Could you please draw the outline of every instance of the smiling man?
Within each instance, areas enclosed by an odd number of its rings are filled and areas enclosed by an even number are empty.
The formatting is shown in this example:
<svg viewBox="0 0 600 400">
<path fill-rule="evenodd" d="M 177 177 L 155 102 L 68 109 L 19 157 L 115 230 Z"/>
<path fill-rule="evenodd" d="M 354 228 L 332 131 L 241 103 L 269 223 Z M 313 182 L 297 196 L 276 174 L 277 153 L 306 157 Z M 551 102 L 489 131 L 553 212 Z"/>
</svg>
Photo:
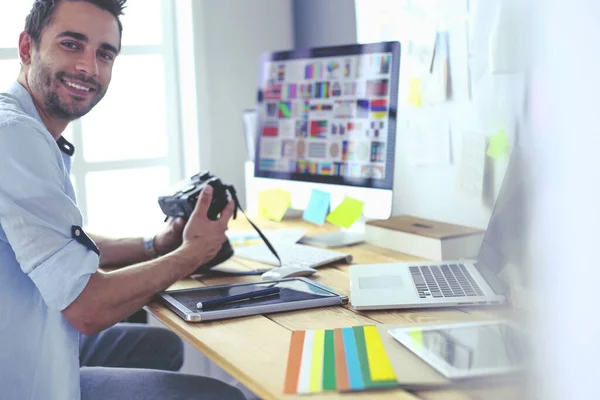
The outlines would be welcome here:
<svg viewBox="0 0 600 400">
<path fill-rule="evenodd" d="M 104 97 L 111 79 L 112 68 L 120 49 L 121 23 L 107 10 L 102 10 L 91 2 L 81 1 L 60 2 L 45 27 L 38 24 L 33 15 L 28 20 L 29 29 L 22 33 L 19 39 L 19 50 L 23 67 L 18 82 L 26 88 L 33 98 L 42 119 L 54 137 L 59 136 L 69 122 L 85 115 Z M 85 27 L 85 31 L 72 30 L 77 25 Z M 109 1 L 98 1 L 105 4 L 116 3 Z M 40 9 L 42 4 L 36 4 Z"/>
<path fill-rule="evenodd" d="M 175 373 L 182 364 L 182 343 L 173 333 L 163 329 L 117 323 L 149 302 L 154 296 L 214 257 L 224 241 L 228 222 L 233 212 L 233 203 L 229 204 L 217 221 L 208 220 L 207 213 L 212 194 L 211 187 L 204 190 L 189 221 L 170 221 L 162 232 L 150 239 L 134 238 L 115 240 L 86 234 L 69 177 L 74 148 L 61 135 L 70 122 L 85 115 L 103 98 L 110 84 L 112 69 L 120 51 L 122 26 L 119 20 L 125 0 L 36 0 L 26 22 L 25 31 L 19 36 L 19 54 L 22 66 L 18 79 L 6 92 L 0 93 L 0 338 L 0 399 L 25 399 L 243 399 L 240 391 L 217 380 Z M 125 267 L 109 273 L 99 271 L 99 266 Z"/>
</svg>

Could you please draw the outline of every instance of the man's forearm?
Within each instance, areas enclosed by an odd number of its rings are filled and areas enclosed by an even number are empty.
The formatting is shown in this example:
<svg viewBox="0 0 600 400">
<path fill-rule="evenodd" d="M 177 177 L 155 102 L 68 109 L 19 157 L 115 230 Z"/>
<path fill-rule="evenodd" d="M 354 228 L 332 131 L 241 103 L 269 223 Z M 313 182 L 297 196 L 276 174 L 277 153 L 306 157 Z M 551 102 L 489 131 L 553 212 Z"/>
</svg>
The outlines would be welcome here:
<svg viewBox="0 0 600 400">
<path fill-rule="evenodd" d="M 194 260 L 183 251 L 176 251 L 164 257 L 108 273 L 98 272 L 93 274 L 84 290 L 72 304 L 63 311 L 66 319 L 77 329 L 87 335 L 93 334 L 113 325 L 142 307 L 150 301 L 155 294 L 167 288 L 173 283 L 187 276 L 191 270 L 190 266 L 194 264 Z"/>
<path fill-rule="evenodd" d="M 150 259 L 144 250 L 143 242 L 143 238 L 135 238 L 113 239 L 98 235 L 90 234 L 89 236 L 95 241 L 100 251 L 100 268 L 118 268 L 143 262 Z"/>
</svg>

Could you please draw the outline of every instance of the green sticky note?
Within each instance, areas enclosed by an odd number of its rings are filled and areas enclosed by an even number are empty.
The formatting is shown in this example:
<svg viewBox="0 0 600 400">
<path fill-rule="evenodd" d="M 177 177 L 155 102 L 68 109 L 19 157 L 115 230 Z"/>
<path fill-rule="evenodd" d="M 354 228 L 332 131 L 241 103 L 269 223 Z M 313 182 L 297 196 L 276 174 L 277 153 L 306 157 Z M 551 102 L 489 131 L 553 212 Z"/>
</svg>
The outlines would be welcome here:
<svg viewBox="0 0 600 400">
<path fill-rule="evenodd" d="M 487 155 L 492 158 L 496 159 L 503 155 L 507 152 L 509 143 L 507 135 L 505 130 L 500 130 L 494 135 L 490 137 L 489 141 L 489 145 L 487 151 Z"/>
<path fill-rule="evenodd" d="M 291 196 L 289 192 L 279 189 L 268 189 L 260 192 L 258 196 L 258 212 L 260 217 L 277 221 L 281 221 L 286 212 L 291 205 Z"/>
<path fill-rule="evenodd" d="M 362 214 L 364 203 L 355 199 L 347 197 L 338 205 L 336 209 L 327 216 L 327 221 L 340 227 L 349 228 Z"/>
</svg>

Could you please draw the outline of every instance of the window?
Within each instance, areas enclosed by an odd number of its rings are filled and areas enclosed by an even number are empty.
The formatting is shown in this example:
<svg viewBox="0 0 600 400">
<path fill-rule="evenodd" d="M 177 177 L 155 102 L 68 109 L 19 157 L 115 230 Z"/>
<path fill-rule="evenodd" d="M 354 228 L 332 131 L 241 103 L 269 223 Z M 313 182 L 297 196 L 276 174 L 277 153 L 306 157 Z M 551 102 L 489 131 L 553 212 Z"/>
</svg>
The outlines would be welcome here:
<svg viewBox="0 0 600 400">
<path fill-rule="evenodd" d="M 163 224 L 164 217 L 157 203 L 157 196 L 182 177 L 181 138 L 178 113 L 174 2 L 170 0 L 129 0 L 121 20 L 123 24 L 122 52 L 115 62 L 111 84 L 105 98 L 87 115 L 71 124 L 65 135 L 76 146 L 72 174 L 79 206 L 83 213 L 86 225 L 91 232 L 120 237 L 156 233 Z M 23 30 L 24 20 L 33 2 L 21 0 L 0 5 L 0 12 L 3 21 L 0 25 L 0 88 L 4 89 L 17 78 L 19 67 L 17 45 L 19 33 Z"/>
</svg>

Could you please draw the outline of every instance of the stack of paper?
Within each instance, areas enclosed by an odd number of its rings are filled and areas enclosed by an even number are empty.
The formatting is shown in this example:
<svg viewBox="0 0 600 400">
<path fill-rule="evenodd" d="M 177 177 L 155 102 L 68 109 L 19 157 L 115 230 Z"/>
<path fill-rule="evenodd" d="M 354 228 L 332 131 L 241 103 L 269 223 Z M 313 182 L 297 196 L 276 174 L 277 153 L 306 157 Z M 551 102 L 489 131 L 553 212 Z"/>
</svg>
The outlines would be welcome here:
<svg viewBox="0 0 600 400">
<path fill-rule="evenodd" d="M 285 394 L 316 393 L 326 391 L 337 391 L 341 392 L 358 391 L 379 388 L 386 388 L 399 386 L 376 326 L 358 326 L 357 327 L 327 330 L 316 330 L 294 331 L 291 338 L 284 390 Z"/>
</svg>

